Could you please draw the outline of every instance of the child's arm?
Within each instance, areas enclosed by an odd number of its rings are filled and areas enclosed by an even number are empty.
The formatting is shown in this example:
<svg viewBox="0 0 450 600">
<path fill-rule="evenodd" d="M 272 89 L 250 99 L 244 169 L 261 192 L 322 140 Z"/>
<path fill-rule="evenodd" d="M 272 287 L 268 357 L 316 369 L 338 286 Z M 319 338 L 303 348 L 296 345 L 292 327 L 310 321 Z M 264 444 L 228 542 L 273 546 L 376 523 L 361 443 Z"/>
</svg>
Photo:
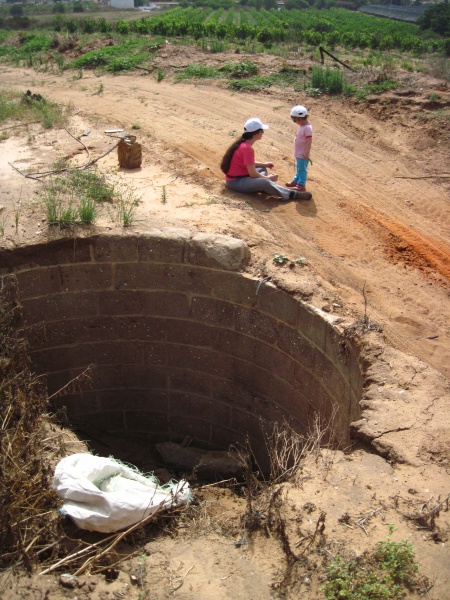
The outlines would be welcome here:
<svg viewBox="0 0 450 600">
<path fill-rule="evenodd" d="M 306 146 L 302 156 L 303 159 L 308 159 L 310 158 L 310 154 L 312 142 L 312 136 L 306 138 Z"/>
</svg>

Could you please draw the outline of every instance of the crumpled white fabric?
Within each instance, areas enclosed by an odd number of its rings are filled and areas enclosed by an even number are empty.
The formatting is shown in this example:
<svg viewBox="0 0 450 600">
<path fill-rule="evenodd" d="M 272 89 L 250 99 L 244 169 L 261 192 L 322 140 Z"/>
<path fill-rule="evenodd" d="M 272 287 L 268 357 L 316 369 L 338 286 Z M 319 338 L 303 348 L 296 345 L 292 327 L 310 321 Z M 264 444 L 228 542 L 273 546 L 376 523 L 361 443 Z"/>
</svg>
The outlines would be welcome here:
<svg viewBox="0 0 450 600">
<path fill-rule="evenodd" d="M 61 512 L 71 517 L 79 528 L 88 530 L 108 533 L 127 528 L 150 515 L 160 507 L 166 509 L 186 504 L 192 499 L 188 481 L 174 482 L 161 486 L 156 477 L 143 475 L 130 467 L 112 458 L 104 458 L 85 453 L 67 456 L 58 463 L 55 469 L 52 485 L 58 495 L 65 500 Z"/>
</svg>

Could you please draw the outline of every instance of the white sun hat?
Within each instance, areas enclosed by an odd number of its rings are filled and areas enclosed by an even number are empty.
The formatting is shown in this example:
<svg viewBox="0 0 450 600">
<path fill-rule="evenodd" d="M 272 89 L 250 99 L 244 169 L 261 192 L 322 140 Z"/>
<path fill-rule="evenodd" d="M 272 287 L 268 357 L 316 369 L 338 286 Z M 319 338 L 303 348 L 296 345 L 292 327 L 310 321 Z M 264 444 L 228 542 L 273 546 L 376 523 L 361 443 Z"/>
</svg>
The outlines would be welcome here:
<svg viewBox="0 0 450 600">
<path fill-rule="evenodd" d="M 249 133 L 254 132 L 260 129 L 261 129 L 265 130 L 269 128 L 269 126 L 265 124 L 263 124 L 261 120 L 258 118 L 252 118 L 247 120 L 244 126 L 244 130 Z"/>
</svg>

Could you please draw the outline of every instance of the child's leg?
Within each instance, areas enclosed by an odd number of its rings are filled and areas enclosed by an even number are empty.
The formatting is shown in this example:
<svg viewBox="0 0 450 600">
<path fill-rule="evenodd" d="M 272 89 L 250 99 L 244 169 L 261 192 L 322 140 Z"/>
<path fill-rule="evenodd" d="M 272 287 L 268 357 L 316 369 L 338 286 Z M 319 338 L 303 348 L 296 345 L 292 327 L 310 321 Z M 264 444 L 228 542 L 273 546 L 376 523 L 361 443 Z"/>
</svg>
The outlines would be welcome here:
<svg viewBox="0 0 450 600">
<path fill-rule="evenodd" d="M 307 171 L 309 160 L 301 158 L 296 158 L 296 164 L 297 170 L 295 178 L 296 182 L 301 185 L 305 185 L 307 180 Z"/>
</svg>

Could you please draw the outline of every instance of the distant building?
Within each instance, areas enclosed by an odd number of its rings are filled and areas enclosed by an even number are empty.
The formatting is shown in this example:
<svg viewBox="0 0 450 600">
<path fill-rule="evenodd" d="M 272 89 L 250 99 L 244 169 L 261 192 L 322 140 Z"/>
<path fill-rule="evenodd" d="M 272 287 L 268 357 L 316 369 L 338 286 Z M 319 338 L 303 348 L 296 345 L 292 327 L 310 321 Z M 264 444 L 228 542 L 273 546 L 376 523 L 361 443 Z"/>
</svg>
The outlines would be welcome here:
<svg viewBox="0 0 450 600">
<path fill-rule="evenodd" d="M 123 9 L 130 9 L 134 8 L 134 0 L 110 0 L 110 6 L 114 8 Z"/>
</svg>

